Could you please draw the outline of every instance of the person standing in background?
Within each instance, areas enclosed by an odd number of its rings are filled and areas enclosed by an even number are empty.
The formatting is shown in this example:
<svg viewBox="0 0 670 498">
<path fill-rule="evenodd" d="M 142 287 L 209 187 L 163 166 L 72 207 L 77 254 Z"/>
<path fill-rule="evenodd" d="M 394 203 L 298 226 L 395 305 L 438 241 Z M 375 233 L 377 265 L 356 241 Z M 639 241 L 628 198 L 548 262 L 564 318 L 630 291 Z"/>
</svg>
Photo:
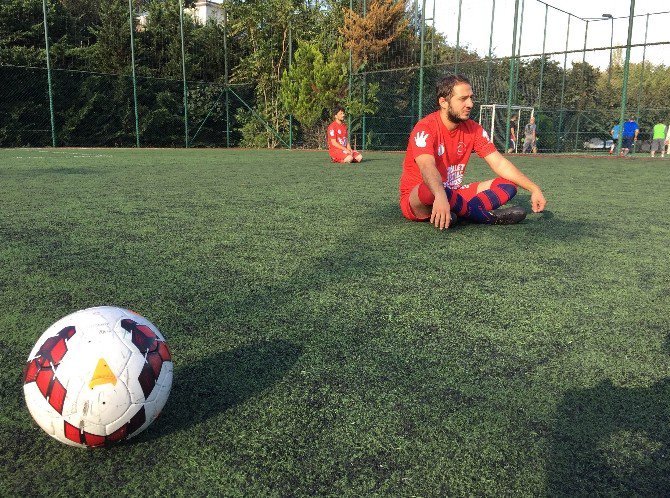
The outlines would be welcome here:
<svg viewBox="0 0 670 498">
<path fill-rule="evenodd" d="M 623 127 L 622 138 L 622 145 L 621 156 L 625 156 L 629 154 L 630 150 L 634 148 L 634 144 L 637 142 L 637 138 L 639 133 L 639 126 L 635 119 L 631 117 L 628 121 L 624 123 Z"/>
<path fill-rule="evenodd" d="M 510 148 L 508 149 L 508 153 L 516 153 L 517 135 L 517 116 L 515 115 L 510 118 Z"/>
<path fill-rule="evenodd" d="M 615 124 L 612 128 L 610 132 L 611 135 L 613 139 L 612 144 L 610 148 L 609 154 L 612 156 L 616 147 L 620 132 L 620 128 L 621 128 L 619 124 Z"/>
<path fill-rule="evenodd" d="M 529 122 L 525 125 L 524 130 L 525 139 L 523 146 L 523 153 L 536 153 L 536 127 L 535 120 L 534 116 L 531 116 Z"/>
<path fill-rule="evenodd" d="M 661 152 L 661 157 L 665 157 L 665 149 L 667 130 L 667 126 L 663 123 L 656 123 L 653 128 L 653 132 L 650 155 L 654 158 L 656 151 Z"/>
</svg>

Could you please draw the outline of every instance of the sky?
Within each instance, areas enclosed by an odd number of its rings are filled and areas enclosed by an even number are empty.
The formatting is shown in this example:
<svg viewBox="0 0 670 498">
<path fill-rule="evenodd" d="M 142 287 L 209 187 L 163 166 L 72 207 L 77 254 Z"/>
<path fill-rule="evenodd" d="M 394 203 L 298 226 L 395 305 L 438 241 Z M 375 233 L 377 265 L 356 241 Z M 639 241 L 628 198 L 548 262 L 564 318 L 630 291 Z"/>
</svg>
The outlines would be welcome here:
<svg viewBox="0 0 670 498">
<path fill-rule="evenodd" d="M 545 15 L 547 10 L 547 30 L 545 52 L 563 52 L 566 48 L 566 36 L 569 50 L 579 50 L 579 53 L 567 54 L 567 65 L 582 61 L 585 35 L 586 19 L 591 19 L 588 23 L 586 62 L 602 69 L 608 68 L 610 53 L 609 48 L 613 30 L 613 46 L 626 45 L 630 4 L 628 0 L 519 0 L 519 14 L 523 5 L 523 24 L 519 26 L 521 38 L 521 54 L 541 54 L 544 35 Z M 670 2 L 666 4 L 665 0 L 636 0 L 631 44 L 644 43 L 646 30 L 647 42 L 670 42 Z M 493 0 L 462 0 L 460 45 L 475 50 L 480 56 L 488 55 Z M 510 56 L 512 49 L 515 0 L 495 0 L 493 36 L 493 52 L 495 56 Z M 436 30 L 446 35 L 448 43 L 455 45 L 457 37 L 459 0 L 426 0 L 426 23 L 430 26 L 434 23 Z M 649 47 L 644 51 L 643 47 L 631 48 L 631 62 L 640 62 L 644 59 L 654 64 L 670 65 L 670 44 Z M 601 19 L 605 12 L 615 17 L 614 21 Z M 551 57 L 562 64 L 564 55 Z M 588 48 L 604 48 L 590 53 Z M 666 13 L 647 16 L 660 11 Z"/>
</svg>

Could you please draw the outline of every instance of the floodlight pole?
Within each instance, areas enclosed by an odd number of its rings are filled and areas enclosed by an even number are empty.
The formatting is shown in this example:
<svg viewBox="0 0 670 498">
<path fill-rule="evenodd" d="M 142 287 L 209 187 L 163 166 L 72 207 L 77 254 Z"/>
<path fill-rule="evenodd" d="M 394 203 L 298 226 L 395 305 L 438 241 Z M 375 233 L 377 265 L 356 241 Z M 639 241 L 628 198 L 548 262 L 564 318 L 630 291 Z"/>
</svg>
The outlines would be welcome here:
<svg viewBox="0 0 670 498">
<path fill-rule="evenodd" d="M 625 116 L 627 100 L 627 88 L 629 72 L 629 68 L 631 44 L 633 25 L 634 18 L 635 0 L 631 0 L 630 6 L 629 19 L 626 53 L 624 65 L 624 69 L 622 89 L 620 120 L 620 131 L 618 139 L 617 154 L 619 154 L 621 149 L 623 131 L 623 127 Z"/>
<path fill-rule="evenodd" d="M 134 36 L 134 31 L 135 29 L 133 15 L 133 9 L 132 0 L 128 0 L 129 6 L 130 39 L 131 47 L 131 57 L 132 75 L 133 89 L 134 105 L 135 121 L 136 143 L 136 147 L 140 149 L 139 130 L 138 105 L 137 100 L 137 89 L 135 65 Z"/>
<path fill-rule="evenodd" d="M 613 61 L 613 28 L 614 18 L 612 14 L 606 13 L 602 15 L 602 19 L 611 19 L 611 33 L 610 48 L 610 52 L 608 72 L 608 86 L 612 85 L 611 84 L 612 65 Z"/>
<path fill-rule="evenodd" d="M 52 141 L 52 146 L 55 147 L 57 146 L 55 130 L 55 124 L 52 83 L 51 72 L 49 41 L 47 18 L 47 11 L 46 0 L 43 0 L 43 14 L 44 20 L 45 42 L 46 57 L 47 69 L 48 89 L 50 114 Z"/>
</svg>

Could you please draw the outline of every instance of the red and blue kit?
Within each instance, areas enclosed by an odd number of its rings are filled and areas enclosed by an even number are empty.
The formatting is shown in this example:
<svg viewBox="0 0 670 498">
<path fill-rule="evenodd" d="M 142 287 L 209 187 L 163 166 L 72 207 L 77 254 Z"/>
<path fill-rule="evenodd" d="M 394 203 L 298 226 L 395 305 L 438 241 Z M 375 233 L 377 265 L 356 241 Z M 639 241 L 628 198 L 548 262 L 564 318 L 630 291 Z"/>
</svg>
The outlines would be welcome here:
<svg viewBox="0 0 670 498">
<path fill-rule="evenodd" d="M 403 170 L 400 180 L 400 203 L 404 215 L 410 219 L 416 219 L 409 209 L 409 196 L 413 188 L 424 181 L 416 161 L 417 157 L 424 154 L 433 155 L 444 186 L 456 191 L 461 191 L 464 195 L 471 185 L 463 184 L 463 179 L 470 156 L 473 150 L 482 158 L 496 151 L 495 145 L 491 142 L 486 131 L 476 121 L 470 120 L 459 123 L 453 131 L 449 131 L 441 120 L 439 110 L 425 117 L 417 123 L 411 133 L 403 165 Z"/>
</svg>

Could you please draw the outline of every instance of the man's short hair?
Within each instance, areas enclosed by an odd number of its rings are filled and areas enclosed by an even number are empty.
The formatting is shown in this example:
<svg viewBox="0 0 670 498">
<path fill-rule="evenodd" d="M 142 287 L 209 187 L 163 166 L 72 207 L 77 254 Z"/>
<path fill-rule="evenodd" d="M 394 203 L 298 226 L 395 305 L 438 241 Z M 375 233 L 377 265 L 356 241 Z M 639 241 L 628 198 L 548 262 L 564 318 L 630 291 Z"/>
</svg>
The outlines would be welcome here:
<svg viewBox="0 0 670 498">
<path fill-rule="evenodd" d="M 452 74 L 444 77 L 437 82 L 436 89 L 436 102 L 439 107 L 439 100 L 441 97 L 447 100 L 451 97 L 453 93 L 453 89 L 455 85 L 463 83 L 471 85 L 470 81 L 463 75 L 459 74 Z"/>
<path fill-rule="evenodd" d="M 341 111 L 345 111 L 344 107 L 340 105 L 338 105 L 333 108 L 333 110 L 332 115 L 334 116 L 340 112 Z"/>
</svg>

